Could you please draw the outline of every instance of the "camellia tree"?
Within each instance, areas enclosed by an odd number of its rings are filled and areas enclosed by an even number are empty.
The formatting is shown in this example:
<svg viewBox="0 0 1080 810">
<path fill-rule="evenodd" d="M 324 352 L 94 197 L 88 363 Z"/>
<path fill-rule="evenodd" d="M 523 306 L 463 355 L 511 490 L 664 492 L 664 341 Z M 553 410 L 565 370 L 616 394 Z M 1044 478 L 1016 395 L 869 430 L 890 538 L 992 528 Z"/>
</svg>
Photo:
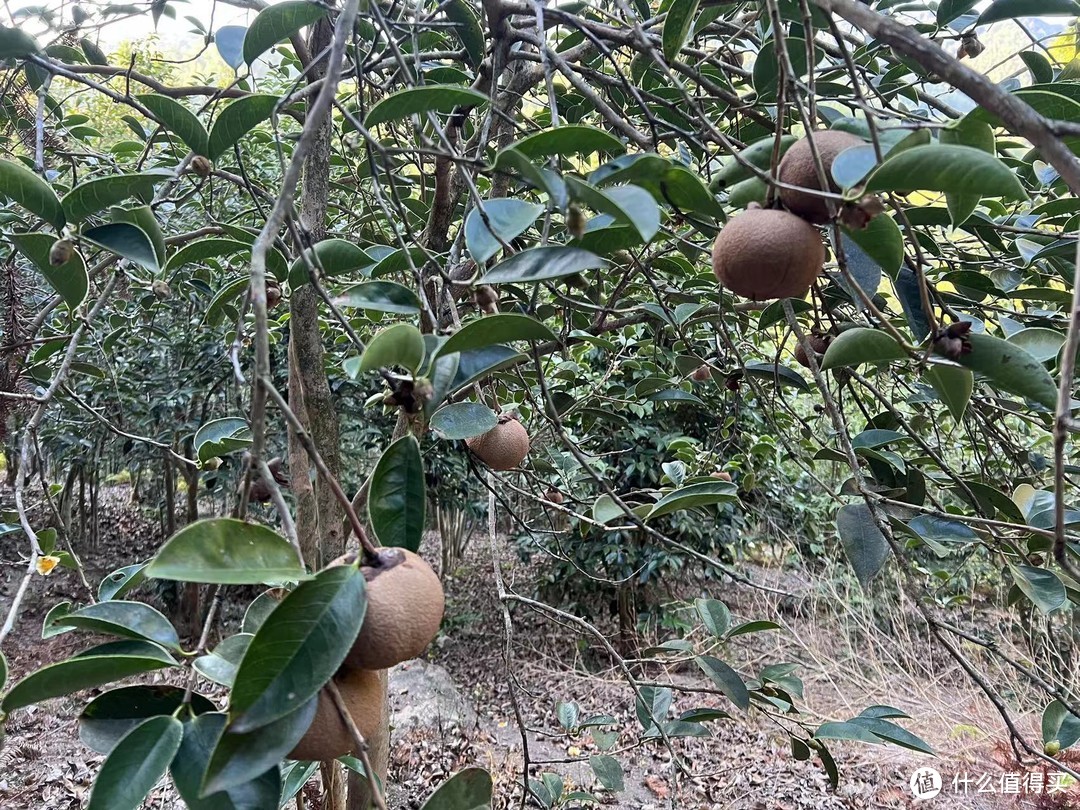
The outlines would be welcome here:
<svg viewBox="0 0 1080 810">
<path fill-rule="evenodd" d="M 169 682 L 110 688 L 88 703 L 79 718 L 82 740 L 105 756 L 88 806 L 134 809 L 167 772 L 190 808 L 280 807 L 319 769 L 329 807 L 383 807 L 388 751 L 386 667 L 423 651 L 443 617 L 442 585 L 416 553 L 426 524 L 425 455 L 466 460 L 474 491 L 486 493 L 495 589 L 511 634 L 515 610 L 534 612 L 578 631 L 612 658 L 634 697 L 641 739 L 666 747 L 677 776 L 694 775 L 676 743 L 730 716 L 713 704 L 669 716 L 679 684 L 651 680 L 585 618 L 507 588 L 495 539 L 499 513 L 566 546 L 585 587 L 590 570 L 662 578 L 671 562 L 747 580 L 734 558 L 718 559 L 744 511 L 796 493 L 781 477 L 812 481 L 821 500 L 860 583 L 893 565 L 922 630 L 997 708 L 1018 757 L 1079 776 L 1056 757 L 1080 738 L 1072 615 L 1080 599 L 1075 467 L 1070 458 L 1080 314 L 1076 232 L 1080 210 L 1080 87 L 1073 0 L 798 0 L 601 0 L 592 3 L 228 0 L 252 12 L 249 26 L 217 25 L 209 14 L 185 18 L 231 75 L 181 77 L 176 67 L 106 54 L 100 32 L 145 15 L 171 26 L 181 4 L 58 3 L 19 8 L 0 30 L 3 333 L 0 402 L 15 502 L 2 542 L 18 544 L 26 568 L 0 625 L 3 655 L 34 578 L 60 565 L 85 574 L 74 525 L 53 496 L 72 497 L 73 464 L 118 466 L 135 451 L 167 505 L 169 538 L 150 559 L 136 559 L 48 613 L 43 635 L 87 630 L 115 637 L 11 682 L 0 654 L 1 712 L 155 671 Z M 777 628 L 767 618 L 736 625 L 720 600 L 695 602 L 703 632 L 649 650 L 660 664 L 697 664 L 712 696 L 777 720 L 798 759 L 816 758 L 837 782 L 832 739 L 884 742 L 931 753 L 888 705 L 820 725 L 799 712 L 802 684 L 792 664 L 742 674 L 721 658 L 732 638 Z M 1042 628 L 1042 653 L 1020 661 L 987 635 L 952 620 L 949 583 L 973 571 L 1000 579 L 1008 608 Z M 490 775 L 470 768 L 437 789 L 429 808 L 477 808 L 493 802 Z M 557 774 L 529 774 L 527 746 L 521 791 L 548 808 L 592 799 L 565 791 Z M 219 641 L 218 607 L 236 585 L 268 587 L 248 608 L 240 631 Z M 137 597 L 142 583 L 180 583 L 172 620 Z M 988 666 L 1014 669 L 1031 688 L 1019 706 L 994 689 Z M 384 425 L 372 464 L 342 437 L 357 423 Z M 634 429 L 675 424 L 678 434 L 634 457 Z M 562 702 L 558 721 L 570 732 L 613 725 Z M 618 791 L 624 774 L 614 754 L 591 757 L 601 784 Z M 228 491 L 226 513 L 200 517 L 200 495 Z M 1043 711 L 1041 741 L 1015 722 L 1032 705 Z M 176 476 L 188 487 L 186 522 L 175 525 Z M 229 694 L 223 710 L 199 690 Z"/>
</svg>

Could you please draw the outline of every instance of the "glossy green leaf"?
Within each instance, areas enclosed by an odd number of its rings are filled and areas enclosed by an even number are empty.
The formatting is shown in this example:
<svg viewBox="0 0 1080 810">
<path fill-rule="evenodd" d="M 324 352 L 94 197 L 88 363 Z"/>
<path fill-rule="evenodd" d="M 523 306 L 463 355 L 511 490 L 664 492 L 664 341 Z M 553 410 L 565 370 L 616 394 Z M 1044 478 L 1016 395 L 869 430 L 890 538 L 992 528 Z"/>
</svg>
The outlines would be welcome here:
<svg viewBox="0 0 1080 810">
<path fill-rule="evenodd" d="M 978 0 L 942 0 L 938 6 L 936 16 L 938 25 L 943 26 L 962 16 L 973 9 Z"/>
<path fill-rule="evenodd" d="M 251 245 L 235 239 L 215 238 L 196 240 L 180 249 L 169 258 L 164 268 L 165 275 L 169 275 L 185 265 L 206 261 L 207 259 L 233 255 L 239 253 L 250 253 Z"/>
<path fill-rule="evenodd" d="M 779 364 L 760 362 L 752 362 L 745 365 L 743 370 L 746 375 L 761 380 L 768 385 L 793 387 L 804 392 L 811 391 L 810 387 L 802 376 L 791 369 Z"/>
<path fill-rule="evenodd" d="M 383 368 L 399 367 L 411 372 L 417 371 L 420 367 L 426 352 L 422 334 L 414 325 L 405 323 L 399 323 L 378 332 L 368 344 L 359 361 L 358 368 L 359 373 L 374 371 Z"/>
<path fill-rule="evenodd" d="M 250 65 L 264 53 L 276 44 L 326 15 L 327 8 L 300 0 L 287 0 L 262 9 L 246 32 L 243 45 L 243 55 L 245 63 Z"/>
<path fill-rule="evenodd" d="M 70 310 L 75 311 L 85 299 L 89 289 L 89 280 L 83 257 L 73 248 L 71 258 L 61 266 L 54 267 L 49 260 L 50 251 L 56 240 L 55 236 L 43 233 L 11 233 L 8 237 L 23 254 L 29 258 L 42 274 L 50 285 L 61 297 Z"/>
<path fill-rule="evenodd" d="M 520 252 L 496 265 L 475 283 L 482 284 L 515 283 L 527 283 L 550 280 L 576 274 L 591 269 L 602 269 L 608 266 L 607 261 L 589 251 L 580 248 L 557 246 L 542 246 L 528 249 Z"/>
<path fill-rule="evenodd" d="M 734 484 L 718 480 L 690 485 L 676 490 L 665 495 L 654 505 L 648 515 L 650 519 L 674 512 L 690 508 L 728 502 L 737 501 L 737 489 Z"/>
<path fill-rule="evenodd" d="M 7 681 L 9 670 L 8 662 L 2 651 L 0 651 L 0 693 L 2 693 Z"/>
<path fill-rule="evenodd" d="M 176 630 L 166 617 L 150 605 L 135 601 L 110 600 L 83 607 L 57 620 L 56 625 L 75 627 L 105 634 L 137 639 L 144 639 L 178 651 L 180 646 Z"/>
<path fill-rule="evenodd" d="M 868 506 L 863 503 L 843 505 L 837 512 L 836 525 L 837 531 L 846 555 L 860 583 L 865 587 L 882 568 L 889 555 L 890 549 L 884 536 L 875 522 Z"/>
<path fill-rule="evenodd" d="M 366 608 L 364 576 L 356 565 L 340 565 L 325 569 L 290 592 L 258 628 L 239 666 L 230 700 L 230 730 L 242 734 L 261 728 L 297 710 L 314 697 L 342 663 L 358 634 Z"/>
<path fill-rule="evenodd" d="M 1045 327 L 1028 327 L 1007 336 L 1007 341 L 1022 348 L 1038 361 L 1044 363 L 1056 358 L 1065 342 L 1065 337 L 1061 332 Z"/>
<path fill-rule="evenodd" d="M 438 788 L 423 805 L 421 810 L 489 810 L 493 801 L 493 784 L 490 774 L 482 768 L 467 768 L 455 774 Z"/>
<path fill-rule="evenodd" d="M 426 504 L 426 489 L 423 464 L 418 443 L 414 437 L 407 435 L 392 443 L 381 456 L 371 476 L 367 506 L 372 529 L 382 545 L 402 547 L 414 552 L 418 550 L 424 529 Z"/>
<path fill-rule="evenodd" d="M 275 583 L 307 579 L 308 575 L 299 561 L 296 551 L 288 540 L 267 527 L 231 518 L 215 518 L 195 522 L 184 527 L 168 540 L 147 567 L 147 576 L 151 578 L 217 584 L 246 584 Z"/>
<path fill-rule="evenodd" d="M 866 363 L 879 363 L 907 358 L 907 354 L 889 333 L 881 330 L 862 327 L 857 327 L 843 332 L 832 341 L 827 349 L 821 364 L 822 371 L 847 366 L 856 366 Z"/>
<path fill-rule="evenodd" d="M 416 314 L 420 312 L 421 302 L 417 294 L 407 287 L 395 282 L 381 280 L 364 282 L 347 288 L 335 301 L 337 305 L 398 314 Z"/>
<path fill-rule="evenodd" d="M 82 743 L 100 754 L 109 754 L 120 740 L 139 724 L 152 717 L 163 715 L 170 715 L 185 706 L 186 690 L 182 687 L 163 684 L 146 685 L 142 684 L 116 688 L 97 696 L 85 706 L 78 718 L 80 739 Z M 189 711 L 199 714 L 214 711 L 214 704 L 198 693 L 192 693 L 188 702 Z"/>
<path fill-rule="evenodd" d="M 957 359 L 958 363 L 984 376 L 994 388 L 1030 399 L 1052 410 L 1056 405 L 1058 390 L 1053 378 L 1041 363 L 1021 347 L 1007 341 L 986 334 L 971 334 L 967 337 L 971 347 L 971 352 L 962 355 Z"/>
<path fill-rule="evenodd" d="M 966 116 L 952 123 L 940 132 L 939 137 L 941 144 L 955 144 L 979 149 L 991 155 L 995 154 L 996 148 L 993 128 L 987 123 L 970 116 Z M 976 193 L 948 193 L 946 197 L 952 223 L 954 228 L 966 222 L 981 201 L 981 195 Z"/>
<path fill-rule="evenodd" d="M 696 609 L 707 631 L 716 638 L 722 638 L 730 628 L 731 622 L 731 613 L 724 603 L 714 599 L 704 598 L 699 598 L 694 601 Z"/>
<path fill-rule="evenodd" d="M 136 226 L 146 234 L 151 243 L 158 266 L 164 266 L 166 259 L 166 243 L 163 233 L 151 206 L 147 205 L 132 207 L 111 206 L 110 211 L 110 217 L 114 223 L 126 223 Z"/>
<path fill-rule="evenodd" d="M 462 402 L 447 405 L 435 412 L 429 421 L 429 427 L 443 440 L 461 440 L 481 435 L 494 428 L 498 420 L 491 408 L 484 404 L 471 402 Z"/>
<path fill-rule="evenodd" d="M 862 742 L 872 744 L 882 744 L 882 740 L 876 736 L 863 726 L 848 722 L 828 722 L 822 724 L 814 733 L 815 739 L 830 739 Z"/>
<path fill-rule="evenodd" d="M 695 657 L 699 666 L 716 687 L 738 707 L 744 711 L 748 711 L 750 706 L 750 696 L 744 681 L 738 673 L 722 660 L 709 655 L 703 655 Z"/>
<path fill-rule="evenodd" d="M 524 355 L 509 347 L 500 344 L 483 348 L 470 350 L 438 358 L 436 365 L 440 365 L 454 357 L 457 358 L 456 368 L 452 379 L 448 386 L 448 393 L 452 393 L 499 370 L 513 365 L 525 359 Z"/>
<path fill-rule="evenodd" d="M 502 198 L 484 201 L 482 214 L 480 207 L 474 207 L 465 220 L 465 233 L 466 245 L 475 262 L 482 264 L 498 253 L 504 243 L 508 244 L 532 225 L 543 210 L 543 206 L 523 200 L 508 198 Z"/>
<path fill-rule="evenodd" d="M 937 144 L 916 147 L 886 158 L 883 164 L 870 175 L 865 186 L 865 192 L 917 189 L 1023 200 L 1027 195 L 1014 172 L 998 158 L 980 150 L 966 146 Z"/>
<path fill-rule="evenodd" d="M 1024 565 L 1009 565 L 1015 583 L 1025 595 L 1044 613 L 1049 614 L 1065 606 L 1068 601 L 1065 586 L 1056 574 L 1047 569 Z"/>
<path fill-rule="evenodd" d="M 215 120 L 208 137 L 206 158 L 215 161 L 229 150 L 257 125 L 270 118 L 279 100 L 277 96 L 265 94 L 255 94 L 235 100 L 223 108 Z"/>
<path fill-rule="evenodd" d="M 211 421 L 199 427 L 193 439 L 193 444 L 199 461 L 203 463 L 214 457 L 226 455 L 248 446 L 252 443 L 250 428 L 246 419 L 239 417 L 225 417 Z"/>
<path fill-rule="evenodd" d="M 529 316 L 513 313 L 505 313 L 478 318 L 467 323 L 442 344 L 438 351 L 439 356 L 520 340 L 539 341 L 555 340 L 555 336 L 545 324 Z"/>
<path fill-rule="evenodd" d="M 890 276 L 895 276 L 904 261 L 904 250 L 903 235 L 892 217 L 882 214 L 870 221 L 866 228 L 860 230 L 843 228 L 844 234 L 853 241 Z"/>
<path fill-rule="evenodd" d="M 460 107 L 474 107 L 487 103 L 489 97 L 479 92 L 460 85 L 428 85 L 401 90 L 385 97 L 372 107 L 363 124 L 368 128 L 414 115 L 430 112 L 439 112 L 448 113 Z"/>
<path fill-rule="evenodd" d="M 1047 743 L 1056 740 L 1063 750 L 1070 747 L 1080 740 L 1080 717 L 1074 714 L 1059 700 L 1055 699 L 1048 704 L 1042 715 L 1041 727 L 1043 743 Z"/>
<path fill-rule="evenodd" d="M 995 0 L 982 12 L 975 25 L 987 25 L 995 22 L 1022 17 L 1080 16 L 1080 5 L 1072 0 Z"/>
<path fill-rule="evenodd" d="M 181 722 L 170 716 L 158 716 L 145 721 L 136 727 L 118 743 L 103 763 L 94 782 L 87 810 L 135 810 L 142 805 L 143 800 L 165 772 L 180 746 L 183 730 Z"/>
<path fill-rule="evenodd" d="M 117 569 L 104 577 L 98 587 L 98 599 L 102 601 L 121 598 L 134 589 L 145 580 L 145 569 L 146 563 L 138 563 Z"/>
<path fill-rule="evenodd" d="M 957 422 L 961 421 L 968 405 L 973 389 L 974 380 L 972 372 L 968 369 L 941 364 L 932 364 L 927 366 L 925 377 L 941 400 L 947 407 L 952 416 Z"/>
<path fill-rule="evenodd" d="M 670 63 L 677 58 L 691 31 L 700 6 L 700 0 L 672 0 L 667 7 L 667 13 L 662 31 L 662 49 L 665 59 Z"/>
<path fill-rule="evenodd" d="M 0 704 L 0 708 L 6 713 L 50 698 L 64 696 L 89 688 L 99 686 L 134 675 L 176 665 L 161 647 L 156 653 L 152 648 L 157 645 L 135 643 L 112 649 L 131 651 L 135 654 L 85 654 L 43 667 L 31 673 L 12 686 Z"/>
<path fill-rule="evenodd" d="M 211 712 L 199 716 L 185 723 L 182 743 L 170 766 L 171 776 L 188 810 L 256 810 L 260 808 L 274 808 L 278 806 L 281 776 L 278 768 L 274 766 L 249 782 L 202 798 L 201 790 L 211 755 L 226 726 L 227 718 L 223 713 Z"/>
<path fill-rule="evenodd" d="M 0 160 L 0 188 L 5 196 L 58 229 L 62 228 L 66 222 L 63 208 L 51 186 L 44 180 L 21 163 L 7 160 Z"/>
<path fill-rule="evenodd" d="M 479 66 L 483 60 L 486 49 L 486 41 L 477 10 L 473 4 L 467 0 L 450 0 L 442 6 L 443 12 L 449 21 L 453 23 L 452 29 L 458 38 L 465 50 L 469 63 L 475 68 Z"/>
<path fill-rule="evenodd" d="M 232 724 L 218 737 L 206 768 L 201 792 L 207 796 L 226 791 L 231 794 L 256 780 L 279 763 L 296 745 L 310 726 L 316 710 L 318 698 L 313 697 L 297 709 L 266 725 L 250 732 L 238 732 Z"/>
<path fill-rule="evenodd" d="M 618 760 L 608 755 L 594 755 L 589 758 L 590 766 L 597 778 L 608 791 L 620 791 L 624 789 L 624 775 L 622 767 Z"/>
<path fill-rule="evenodd" d="M 39 51 L 39 45 L 33 37 L 18 27 L 10 27 L 0 26 L 0 59 L 19 59 L 24 58 Z"/>
<path fill-rule="evenodd" d="M 733 158 L 728 159 L 717 173 L 713 175 L 712 184 L 717 190 L 729 187 L 755 176 L 741 161 L 748 163 L 752 166 L 763 171 L 770 170 L 776 138 L 771 135 L 755 141 L 739 152 L 740 161 Z M 793 135 L 782 135 L 779 155 L 780 157 L 799 139 Z"/>
<path fill-rule="evenodd" d="M 157 271 L 159 268 L 156 251 L 150 237 L 140 228 L 129 223 L 111 223 L 82 230 L 82 238 L 123 258 L 134 262 L 152 271 Z"/>
<path fill-rule="evenodd" d="M 146 173 L 144 174 L 120 174 L 97 178 L 80 184 L 65 195 L 61 202 L 68 221 L 76 223 L 127 199 L 136 196 L 145 201 L 152 196 L 154 183 L 163 179 L 160 174 Z"/>
<path fill-rule="evenodd" d="M 516 142 L 509 147 L 534 160 L 554 155 L 566 156 L 571 155 L 588 155 L 595 152 L 620 153 L 625 151 L 625 145 L 617 138 L 604 130 L 584 125 L 565 125 L 528 136 Z M 501 152 L 494 163 L 497 169 L 500 164 Z"/>
<path fill-rule="evenodd" d="M 209 139 L 207 131 L 196 115 L 184 104 L 168 96 L 153 94 L 136 95 L 137 100 L 145 107 L 164 128 L 175 135 L 195 154 L 204 156 L 208 153 Z"/>
<path fill-rule="evenodd" d="M 240 663 L 253 637 L 253 633 L 239 633 L 223 640 L 212 652 L 194 659 L 193 667 L 202 675 L 213 682 L 232 687 Z M 278 600 L 272 600 L 272 608 L 278 604 Z"/>
<path fill-rule="evenodd" d="M 610 187 L 601 190 L 572 177 L 567 177 L 566 181 L 572 196 L 599 212 L 610 215 L 617 222 L 629 225 L 635 229 L 643 241 L 649 242 L 660 228 L 660 212 L 656 201 L 648 191 L 635 185 L 629 185 Z"/>
</svg>

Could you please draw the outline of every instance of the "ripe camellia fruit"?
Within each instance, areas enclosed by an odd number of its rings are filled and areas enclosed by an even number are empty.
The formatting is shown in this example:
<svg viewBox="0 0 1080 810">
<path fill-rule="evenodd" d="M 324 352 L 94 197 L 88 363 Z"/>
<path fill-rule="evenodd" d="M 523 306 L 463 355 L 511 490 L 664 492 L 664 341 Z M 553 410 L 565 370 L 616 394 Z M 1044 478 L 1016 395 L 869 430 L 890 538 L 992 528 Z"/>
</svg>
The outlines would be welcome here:
<svg viewBox="0 0 1080 810">
<path fill-rule="evenodd" d="M 420 655 L 437 635 L 443 617 L 444 595 L 440 580 L 430 566 L 417 554 L 402 548 L 379 548 L 378 565 L 361 565 L 366 584 L 367 607 L 360 633 L 343 663 L 343 667 L 370 670 L 384 669 Z M 346 564 L 355 559 L 354 555 L 346 555 L 331 564 Z"/>
<path fill-rule="evenodd" d="M 820 367 L 823 356 L 831 341 L 831 337 L 812 334 L 807 336 L 807 342 L 811 347 L 815 354 L 816 363 Z M 809 360 L 802 343 L 796 343 L 795 358 L 798 363 L 804 367 L 810 368 Z"/>
<path fill-rule="evenodd" d="M 712 255 L 713 270 L 720 282 L 737 294 L 755 300 L 761 300 L 803 296 L 823 269 L 825 250 L 818 232 L 799 217 L 784 211 L 750 208 L 729 220 L 722 228 L 714 243 Z"/>
<path fill-rule="evenodd" d="M 387 724 L 387 708 L 381 690 L 381 674 L 375 671 L 342 668 L 333 678 L 351 718 L 367 742 L 377 738 Z M 316 712 L 311 724 L 301 740 L 287 756 L 294 760 L 319 761 L 332 760 L 344 755 L 358 753 L 354 741 L 331 696 L 325 689 L 318 694 Z"/>
<path fill-rule="evenodd" d="M 857 135 L 837 130 L 822 130 L 796 142 L 785 154 L 778 169 L 778 178 L 781 183 L 819 191 L 823 190 L 810 144 L 812 138 L 828 180 L 828 191 L 838 192 L 839 188 L 832 179 L 831 170 L 833 161 L 839 153 L 850 147 L 862 145 L 863 141 Z M 816 224 L 826 223 L 831 219 L 825 197 L 799 190 L 781 187 L 779 194 L 782 202 L 788 210 Z"/>
<path fill-rule="evenodd" d="M 528 433 L 516 418 L 506 414 L 501 414 L 497 426 L 483 434 L 466 440 L 466 444 L 472 452 L 494 471 L 505 471 L 515 468 L 522 462 L 529 452 L 530 444 Z"/>
</svg>

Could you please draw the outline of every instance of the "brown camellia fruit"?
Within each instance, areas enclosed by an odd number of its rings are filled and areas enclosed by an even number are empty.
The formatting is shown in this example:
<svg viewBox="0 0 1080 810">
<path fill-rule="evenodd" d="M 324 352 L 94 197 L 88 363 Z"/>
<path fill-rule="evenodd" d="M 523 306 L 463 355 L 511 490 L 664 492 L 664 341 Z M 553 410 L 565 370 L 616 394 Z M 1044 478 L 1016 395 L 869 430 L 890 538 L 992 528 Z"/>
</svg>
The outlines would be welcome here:
<svg viewBox="0 0 1080 810">
<path fill-rule="evenodd" d="M 50 249 L 49 256 L 49 262 L 51 266 L 58 267 L 67 263 L 74 256 L 74 247 L 71 241 L 66 239 L 62 239 L 54 242 Z"/>
<path fill-rule="evenodd" d="M 755 300 L 802 297 L 823 268 L 825 257 L 824 247 L 817 231 L 800 218 L 784 211 L 750 208 L 729 220 L 722 228 L 714 243 L 712 257 L 713 270 L 720 282 L 737 294 Z"/>
<path fill-rule="evenodd" d="M 211 161 L 207 158 L 197 154 L 191 161 L 190 165 L 191 169 L 198 177 L 203 178 L 208 177 L 211 173 L 213 169 Z"/>
<path fill-rule="evenodd" d="M 727 482 L 731 482 L 732 478 L 729 472 L 723 471 L 715 471 L 710 473 L 710 477 L 723 481 Z"/>
<path fill-rule="evenodd" d="M 266 291 L 267 305 L 268 309 L 273 309 L 281 302 L 282 294 L 280 285 L 276 280 L 266 279 Z"/>
<path fill-rule="evenodd" d="M 694 370 L 691 378 L 696 382 L 704 382 L 710 380 L 712 375 L 712 369 L 707 365 L 703 365 Z"/>
<path fill-rule="evenodd" d="M 382 674 L 376 671 L 343 668 L 333 678 L 351 718 L 366 741 L 376 738 L 387 723 L 387 707 L 381 689 Z M 316 712 L 311 724 L 301 740 L 288 755 L 289 760 L 328 761 L 344 755 L 357 753 L 354 741 L 331 696 L 325 689 L 318 694 Z"/>
<path fill-rule="evenodd" d="M 529 452 L 530 444 L 528 433 L 516 418 L 506 414 L 500 414 L 497 426 L 482 435 L 467 439 L 466 444 L 472 452 L 494 471 L 505 471 L 515 468 L 522 462 Z"/>
<path fill-rule="evenodd" d="M 551 503 L 561 505 L 564 501 L 564 496 L 558 489 L 550 488 L 544 494 L 544 499 Z"/>
<path fill-rule="evenodd" d="M 384 669 L 420 655 L 437 635 L 444 613 L 444 595 L 441 582 L 430 566 L 417 554 L 402 548 L 379 548 L 378 564 L 360 566 L 366 582 L 367 607 L 360 633 L 344 661 L 343 667 L 370 670 Z M 346 564 L 355 560 L 355 555 L 346 555 L 331 564 Z"/>
<path fill-rule="evenodd" d="M 836 156 L 845 149 L 863 144 L 862 139 L 853 134 L 837 130 L 822 130 L 801 139 L 786 152 L 779 166 L 778 175 L 779 182 L 807 189 L 823 190 L 821 185 L 810 145 L 811 137 L 816 147 L 829 182 L 829 191 L 838 192 L 840 188 L 831 180 L 831 167 Z M 779 194 L 782 202 L 790 211 L 816 224 L 828 222 L 830 218 L 828 206 L 824 197 L 795 189 L 781 188 Z"/>
<path fill-rule="evenodd" d="M 807 336 L 807 341 L 815 353 L 815 358 L 819 367 L 821 360 L 831 341 L 831 337 L 812 334 Z M 801 343 L 796 343 L 795 358 L 798 363 L 804 367 L 808 368 L 810 367 L 807 355 Z"/>
</svg>

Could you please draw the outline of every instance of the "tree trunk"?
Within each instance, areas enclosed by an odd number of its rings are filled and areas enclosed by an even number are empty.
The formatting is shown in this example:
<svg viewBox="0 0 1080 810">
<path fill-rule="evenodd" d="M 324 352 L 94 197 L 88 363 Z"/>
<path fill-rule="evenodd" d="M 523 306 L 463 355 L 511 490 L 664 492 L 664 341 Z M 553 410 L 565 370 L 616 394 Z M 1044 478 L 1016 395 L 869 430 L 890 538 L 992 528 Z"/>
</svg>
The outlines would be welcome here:
<svg viewBox="0 0 1080 810">
<path fill-rule="evenodd" d="M 310 434 L 331 475 L 340 480 L 341 464 L 339 423 L 324 368 L 322 337 L 319 326 L 319 298 L 310 284 L 292 290 L 290 300 L 289 343 L 289 404 Z M 289 429 L 289 464 L 293 495 L 296 500 L 296 525 L 305 561 L 314 570 L 344 553 L 346 536 L 343 526 L 344 510 L 336 501 L 329 487 L 317 480 L 312 487 L 309 460 L 294 431 Z M 305 161 L 301 194 L 300 220 L 303 233 L 311 246 L 325 238 L 330 176 L 331 118 L 329 114 L 318 125 L 317 137 Z M 371 794 L 366 780 L 349 778 L 348 810 L 359 810 L 371 804 Z M 373 752 L 384 751 L 375 767 L 378 777 L 385 782 L 390 729 L 387 721 L 381 724 L 383 733 L 368 742 Z M 309 44 L 310 54 L 324 53 L 332 37 L 332 25 L 324 19 L 312 27 Z M 336 810 L 340 807 L 334 777 L 323 779 L 329 789 L 324 806 Z M 309 74 L 312 82 L 325 76 L 325 62 L 313 65 Z M 384 678 L 380 697 L 385 707 L 387 698 Z"/>
</svg>

